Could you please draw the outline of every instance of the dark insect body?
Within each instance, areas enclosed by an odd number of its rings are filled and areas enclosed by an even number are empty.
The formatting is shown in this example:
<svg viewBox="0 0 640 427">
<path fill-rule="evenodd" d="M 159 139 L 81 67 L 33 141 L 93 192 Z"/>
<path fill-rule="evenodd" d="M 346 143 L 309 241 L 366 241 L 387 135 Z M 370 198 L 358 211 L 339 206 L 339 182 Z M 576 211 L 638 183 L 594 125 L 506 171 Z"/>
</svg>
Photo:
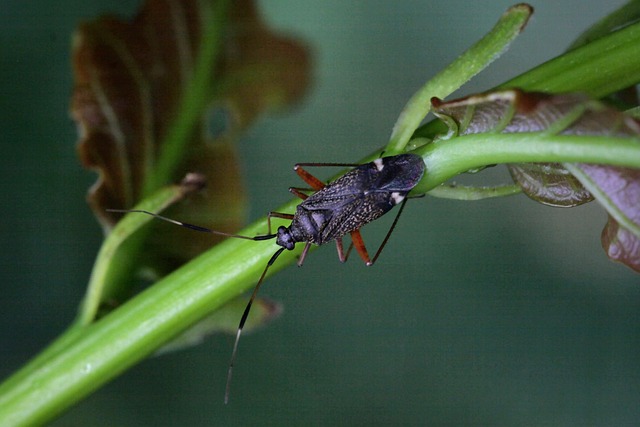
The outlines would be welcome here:
<svg viewBox="0 0 640 427">
<path fill-rule="evenodd" d="M 359 255 L 367 265 L 372 265 L 378 257 L 391 234 L 406 203 L 408 194 L 419 182 L 425 172 L 425 165 L 421 157 L 413 154 L 403 154 L 376 159 L 369 163 L 360 165 L 336 163 L 298 163 L 293 169 L 316 192 L 310 195 L 306 194 L 307 189 L 291 187 L 289 191 L 304 200 L 297 206 L 295 214 L 270 212 L 267 218 L 269 226 L 268 234 L 251 237 L 224 233 L 170 219 L 147 211 L 139 211 L 194 230 L 255 241 L 276 239 L 276 244 L 281 246 L 269 260 L 255 287 L 241 318 L 235 340 L 228 372 L 224 403 L 228 402 L 232 372 L 241 333 L 257 293 L 269 268 L 284 250 L 293 250 L 297 243 L 305 243 L 304 249 L 298 260 L 298 266 L 303 264 L 311 244 L 320 245 L 335 240 L 339 259 L 343 262 L 347 261 L 351 245 L 345 254 L 341 237 L 349 234 Z M 370 258 L 359 230 L 364 225 L 379 218 L 398 204 L 401 205 L 397 215 L 374 257 Z M 333 182 L 325 184 L 305 170 L 302 166 L 338 166 L 354 168 Z M 280 226 L 275 234 L 271 234 L 271 217 L 289 219 L 293 222 L 287 227 Z"/>
</svg>

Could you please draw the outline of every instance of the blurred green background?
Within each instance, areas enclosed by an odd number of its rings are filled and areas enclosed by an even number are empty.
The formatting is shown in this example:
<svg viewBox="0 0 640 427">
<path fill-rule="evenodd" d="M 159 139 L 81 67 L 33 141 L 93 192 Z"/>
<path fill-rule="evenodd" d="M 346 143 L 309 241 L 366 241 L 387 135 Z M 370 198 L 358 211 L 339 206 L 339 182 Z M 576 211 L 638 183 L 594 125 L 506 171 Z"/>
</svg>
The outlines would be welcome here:
<svg viewBox="0 0 640 427">
<path fill-rule="evenodd" d="M 345 266 L 339 263 L 332 244 L 312 254 L 301 269 L 291 267 L 265 284 L 262 293 L 284 303 L 285 314 L 268 328 L 243 339 L 235 373 L 231 405 L 221 404 L 232 338 L 220 335 L 199 347 L 144 361 L 63 415 L 55 426 L 231 425 L 634 425 L 640 417 L 640 276 L 604 257 L 599 236 L 607 216 L 596 204 L 568 210 L 545 208 L 521 196 L 498 200 L 459 202 L 425 198 L 411 203 L 376 266 L 366 268 L 355 256 Z M 2 138 L 0 272 L 0 378 L 5 378 L 57 336 L 73 319 L 101 240 L 101 231 L 84 201 L 86 189 L 96 180 L 94 174 L 81 169 L 75 155 L 76 130 L 67 113 L 71 90 L 70 37 L 77 22 L 111 11 L 130 17 L 139 1 L 81 1 L 49 2 L 5 0 L 0 17 L 0 134 Z M 243 140 L 240 148 L 251 207 L 247 219 L 255 219 L 288 199 L 287 187 L 300 184 L 290 167 L 297 161 L 351 162 L 385 144 L 398 113 L 412 92 L 482 36 L 512 2 L 421 1 L 317 2 L 299 1 L 258 2 L 267 22 L 274 28 L 299 37 L 312 46 L 316 62 L 314 87 L 303 103 L 289 113 L 262 119 Z M 623 1 L 536 1 L 533 21 L 508 53 L 456 95 L 483 91 L 560 53 L 582 31 Z M 364 237 L 374 249 L 390 223 L 383 220 L 364 229 Z M 508 175 L 501 169 L 466 180 L 478 183 L 503 181 Z"/>
</svg>

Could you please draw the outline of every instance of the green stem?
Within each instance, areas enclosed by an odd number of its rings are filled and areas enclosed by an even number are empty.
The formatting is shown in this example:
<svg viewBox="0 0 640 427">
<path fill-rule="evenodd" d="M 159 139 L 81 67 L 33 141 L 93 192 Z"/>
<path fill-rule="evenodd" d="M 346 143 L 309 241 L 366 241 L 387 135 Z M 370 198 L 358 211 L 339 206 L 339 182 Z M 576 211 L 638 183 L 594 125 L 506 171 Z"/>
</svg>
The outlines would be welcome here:
<svg viewBox="0 0 640 427">
<path fill-rule="evenodd" d="M 206 106 L 213 99 L 212 88 L 212 74 L 222 43 L 222 37 L 225 26 L 229 2 L 228 0 L 211 2 L 201 2 L 203 34 L 200 38 L 201 43 L 197 53 L 193 73 L 184 90 L 181 101 L 176 110 L 177 114 L 174 120 L 169 127 L 160 145 L 162 148 L 153 172 L 145 183 L 144 190 L 144 195 L 148 196 L 162 186 L 172 181 L 176 169 L 183 160 L 185 149 L 194 131 L 198 131 L 196 126 L 202 118 L 202 114 Z"/>
<path fill-rule="evenodd" d="M 630 0 L 621 7 L 599 21 L 587 30 L 579 37 L 574 41 L 568 49 L 569 50 L 585 45 L 618 29 L 637 21 L 640 17 L 640 0 Z"/>
<path fill-rule="evenodd" d="M 432 97 L 444 98 L 456 90 L 466 82 L 485 68 L 505 51 L 525 26 L 532 12 L 529 6 L 521 4 L 509 9 L 501 18 L 491 31 L 438 74 L 432 78 L 411 97 L 404 108 L 394 126 L 390 140 L 384 151 L 388 154 L 395 154 L 402 151 L 418 126 L 430 109 L 430 101 Z"/>
<path fill-rule="evenodd" d="M 255 242 L 236 239 L 229 239 L 168 276 L 95 323 L 82 328 L 76 328 L 72 336 L 64 340 L 64 345 L 54 344 L 57 351 L 47 351 L 48 359 L 45 364 L 40 357 L 33 361 L 0 386 L 0 424 L 13 426 L 41 424 L 53 418 L 72 404 L 145 357 L 212 311 L 254 285 L 267 260 L 275 250 L 272 242 Z M 298 251 L 292 251 L 282 255 L 269 273 L 269 276 L 293 261 Z M 243 232 L 249 235 L 263 233 L 267 229 L 264 218 Z M 289 212 L 296 206 L 294 201 L 280 208 Z M 224 380 L 221 372 L 220 389 L 222 393 Z"/>
<path fill-rule="evenodd" d="M 491 164 L 512 163 L 553 162 L 606 164 L 640 169 L 640 143 L 636 139 L 593 136 L 544 135 L 532 133 L 530 134 L 479 134 L 463 136 L 440 141 L 434 144 L 428 144 L 414 151 L 423 156 L 427 169 L 425 176 L 414 191 L 419 192 L 426 192 L 463 172 Z"/>
<path fill-rule="evenodd" d="M 595 41 L 557 57 L 505 83 L 498 86 L 498 88 L 519 88 L 529 91 L 540 91 L 554 93 L 581 92 L 587 93 L 595 98 L 600 98 L 628 87 L 636 85 L 640 80 L 640 22 L 602 37 Z M 436 119 L 419 127 L 412 137 L 429 137 L 442 131 L 442 123 Z"/>
<path fill-rule="evenodd" d="M 514 184 L 510 185 L 503 185 L 487 187 L 486 186 L 480 187 L 461 185 L 453 183 L 454 184 L 442 185 L 436 187 L 429 191 L 429 196 L 446 199 L 470 201 L 475 200 L 482 200 L 492 198 L 502 197 L 521 194 L 522 190 L 520 186 Z"/>
</svg>

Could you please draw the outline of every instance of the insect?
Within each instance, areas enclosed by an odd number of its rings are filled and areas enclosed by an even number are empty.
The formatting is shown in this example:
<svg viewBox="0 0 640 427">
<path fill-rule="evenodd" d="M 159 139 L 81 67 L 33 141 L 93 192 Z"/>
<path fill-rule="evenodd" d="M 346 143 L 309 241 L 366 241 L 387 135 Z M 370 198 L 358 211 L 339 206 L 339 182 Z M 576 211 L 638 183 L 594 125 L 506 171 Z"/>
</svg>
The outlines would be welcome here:
<svg viewBox="0 0 640 427">
<path fill-rule="evenodd" d="M 341 262 L 346 261 L 353 246 L 359 255 L 367 265 L 372 265 L 377 259 L 388 240 L 397 222 L 407 200 L 408 193 L 417 185 L 425 171 L 425 164 L 420 156 L 412 154 L 401 154 L 380 158 L 365 164 L 327 163 L 300 163 L 295 165 L 294 171 L 316 192 L 310 195 L 306 194 L 309 189 L 291 187 L 289 191 L 303 200 L 297 207 L 295 214 L 272 212 L 268 214 L 268 234 L 251 237 L 225 233 L 167 218 L 151 212 L 138 210 L 127 210 L 118 212 L 141 212 L 175 224 L 195 230 L 231 237 L 260 241 L 274 239 L 279 248 L 268 261 L 254 289 L 241 318 L 236 335 L 228 370 L 225 394 L 225 404 L 229 399 L 231 380 L 240 337 L 254 300 L 269 268 L 284 250 L 293 250 L 297 243 L 306 243 L 297 264 L 302 265 L 312 244 L 319 245 L 332 241 L 336 242 L 338 256 Z M 366 224 L 379 218 L 400 203 L 398 213 L 376 253 L 370 258 L 359 230 Z M 302 168 L 316 166 L 355 167 L 334 181 L 326 184 Z M 271 221 L 274 217 L 293 221 L 288 227 L 280 226 L 275 234 L 271 234 Z M 342 239 L 346 234 L 350 234 L 352 242 L 348 250 L 344 251 Z"/>
</svg>

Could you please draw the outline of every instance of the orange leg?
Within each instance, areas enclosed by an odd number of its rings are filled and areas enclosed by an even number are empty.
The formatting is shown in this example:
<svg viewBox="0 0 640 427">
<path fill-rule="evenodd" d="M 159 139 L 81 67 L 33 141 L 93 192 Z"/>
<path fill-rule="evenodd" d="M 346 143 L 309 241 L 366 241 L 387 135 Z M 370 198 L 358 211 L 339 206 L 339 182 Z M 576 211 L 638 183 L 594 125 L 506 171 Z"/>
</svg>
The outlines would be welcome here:
<svg viewBox="0 0 640 427">
<path fill-rule="evenodd" d="M 325 187 L 325 184 L 317 178 L 309 173 L 298 164 L 294 165 L 294 170 L 300 177 L 302 179 L 315 190 L 317 191 Z"/>
<path fill-rule="evenodd" d="M 301 188 L 295 187 L 290 187 L 288 191 L 303 200 L 305 200 L 310 196 L 304 192 L 307 191 L 315 191 L 312 189 Z"/>
<path fill-rule="evenodd" d="M 405 198 L 402 202 L 400 206 L 397 214 L 393 222 L 381 244 L 374 256 L 373 259 L 370 259 L 363 240 L 359 230 L 355 230 L 351 232 L 352 241 L 357 251 L 367 266 L 373 265 L 379 256 L 389 239 L 389 238 L 393 231 L 403 210 L 406 203 L 409 198 Z"/>
<path fill-rule="evenodd" d="M 297 163 L 294 167 L 294 171 L 308 184 L 316 191 L 317 191 L 325 187 L 325 183 L 324 183 L 304 169 L 303 166 L 314 167 L 353 167 L 360 166 L 360 164 L 346 163 Z"/>
<path fill-rule="evenodd" d="M 356 250 L 360 256 L 367 266 L 372 265 L 373 263 L 370 258 L 368 254 L 367 250 L 360 232 L 359 229 L 351 232 L 351 236 L 354 247 L 355 246 Z"/>
</svg>

